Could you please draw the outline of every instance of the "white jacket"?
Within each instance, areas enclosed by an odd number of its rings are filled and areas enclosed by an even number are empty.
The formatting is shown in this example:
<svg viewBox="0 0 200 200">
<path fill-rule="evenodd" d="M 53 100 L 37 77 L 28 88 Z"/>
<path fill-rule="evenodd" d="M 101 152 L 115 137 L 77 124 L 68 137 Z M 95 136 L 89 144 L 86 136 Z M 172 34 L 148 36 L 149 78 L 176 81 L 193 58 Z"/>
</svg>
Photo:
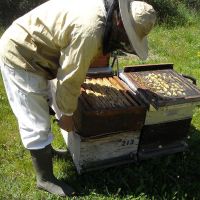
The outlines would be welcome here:
<svg viewBox="0 0 200 200">
<path fill-rule="evenodd" d="M 81 85 L 84 81 L 89 65 L 102 51 L 102 39 L 104 28 L 106 11 L 104 5 L 103 0 L 50 0 L 31 11 L 13 22 L 13 23 L 4 33 L 0 41 L 0 57 L 2 61 L 11 67 L 20 67 L 49 79 L 57 77 L 58 81 L 56 95 L 56 99 L 59 109 L 66 114 L 73 113 L 77 106 L 77 100 L 80 93 L 80 89 Z"/>
</svg>

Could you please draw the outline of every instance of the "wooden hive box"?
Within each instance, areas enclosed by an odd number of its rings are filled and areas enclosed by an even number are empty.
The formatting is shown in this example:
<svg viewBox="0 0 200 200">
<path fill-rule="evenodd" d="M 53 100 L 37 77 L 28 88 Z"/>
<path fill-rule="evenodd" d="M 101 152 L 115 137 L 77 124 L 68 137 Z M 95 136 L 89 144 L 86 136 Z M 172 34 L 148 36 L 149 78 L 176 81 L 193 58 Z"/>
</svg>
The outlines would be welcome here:
<svg viewBox="0 0 200 200">
<path fill-rule="evenodd" d="M 76 133 L 68 133 L 62 129 L 61 131 L 73 160 L 75 166 L 78 173 L 80 174 L 88 171 L 100 169 L 118 165 L 126 163 L 135 162 L 137 161 L 137 155 L 140 135 L 140 131 L 119 132 L 117 133 L 105 135 L 100 135 L 96 137 L 89 137 L 85 138 Z"/>
<path fill-rule="evenodd" d="M 143 126 L 145 118 L 146 112 L 146 108 L 134 95 L 119 78 L 115 76 L 110 77 L 92 78 L 87 79 L 82 86 L 81 90 L 81 94 L 79 98 L 78 108 L 74 114 L 74 118 L 75 126 L 77 131 L 81 136 L 86 137 L 117 132 L 132 131 L 141 130 Z"/>
<path fill-rule="evenodd" d="M 165 64 L 161 65 L 144 65 L 125 68 L 124 73 L 120 74 L 121 79 L 125 81 L 133 91 L 139 95 L 147 105 L 149 109 L 146 114 L 145 124 L 142 129 L 141 134 L 138 154 L 140 159 L 145 159 L 160 155 L 164 155 L 184 151 L 187 147 L 187 139 L 194 108 L 200 104 L 200 91 L 195 85 L 179 74 L 174 71 L 172 64 Z"/>
</svg>

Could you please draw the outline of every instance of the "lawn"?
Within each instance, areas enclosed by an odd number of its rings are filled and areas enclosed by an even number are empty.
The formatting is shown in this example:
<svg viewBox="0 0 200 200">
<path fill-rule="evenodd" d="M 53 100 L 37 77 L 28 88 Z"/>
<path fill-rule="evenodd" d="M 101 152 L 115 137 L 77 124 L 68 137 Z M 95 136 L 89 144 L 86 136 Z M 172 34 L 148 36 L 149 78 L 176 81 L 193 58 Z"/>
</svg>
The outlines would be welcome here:
<svg viewBox="0 0 200 200">
<path fill-rule="evenodd" d="M 63 179 L 79 191 L 81 195 L 76 199 L 85 200 L 95 200 L 99 199 L 114 200 L 122 199 L 127 200 L 133 199 L 142 200 L 165 199 L 196 200 L 200 199 L 200 116 L 200 109 L 196 108 L 193 118 L 190 130 L 190 136 L 188 140 L 189 150 L 183 153 L 147 160 L 137 164 L 128 164 L 78 175 L 70 157 L 68 161 L 54 160 L 54 167 L 55 173 L 58 178 Z M 0 175 L 0 199 L 5 200 L 24 200 L 59 199 L 58 197 L 35 189 L 35 179 L 29 152 L 23 148 L 20 140 L 16 121 L 9 107 L 1 78 L 0 79 Z M 200 23 L 195 23 L 182 27 L 172 27 L 156 26 L 149 38 L 149 44 L 150 50 L 148 59 L 145 63 L 173 63 L 175 71 L 185 74 L 190 75 L 197 79 L 197 84 L 200 88 Z M 139 64 L 143 62 L 134 57 L 119 57 L 119 64 L 121 68 L 127 65 Z M 55 140 L 53 145 L 57 147 L 66 147 L 60 134 L 57 126 L 53 123 L 53 128 L 55 135 Z"/>
</svg>

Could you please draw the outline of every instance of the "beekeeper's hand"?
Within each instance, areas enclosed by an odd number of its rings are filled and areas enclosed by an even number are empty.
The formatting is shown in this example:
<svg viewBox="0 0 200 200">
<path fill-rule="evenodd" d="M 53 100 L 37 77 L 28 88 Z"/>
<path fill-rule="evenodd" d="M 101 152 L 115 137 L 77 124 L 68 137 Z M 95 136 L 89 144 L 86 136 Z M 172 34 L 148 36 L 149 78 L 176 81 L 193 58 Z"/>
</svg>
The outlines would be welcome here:
<svg viewBox="0 0 200 200">
<path fill-rule="evenodd" d="M 62 116 L 58 121 L 58 126 L 59 124 L 60 128 L 68 132 L 70 132 L 74 131 L 74 125 L 73 116 L 69 116 L 63 115 Z"/>
</svg>

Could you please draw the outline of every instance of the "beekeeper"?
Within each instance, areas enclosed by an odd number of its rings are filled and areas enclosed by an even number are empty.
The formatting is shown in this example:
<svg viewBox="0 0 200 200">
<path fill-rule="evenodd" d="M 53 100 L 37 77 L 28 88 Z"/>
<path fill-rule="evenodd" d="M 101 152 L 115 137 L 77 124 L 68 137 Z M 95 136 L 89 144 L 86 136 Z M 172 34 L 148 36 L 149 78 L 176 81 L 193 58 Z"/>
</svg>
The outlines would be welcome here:
<svg viewBox="0 0 200 200">
<path fill-rule="evenodd" d="M 139 1 L 125 0 L 50 0 L 36 8 L 14 21 L 12 25 L 7 29 L 1 38 L 0 43 L 0 50 L 1 70 L 5 87 L 10 105 L 18 121 L 20 134 L 24 147 L 30 151 L 34 168 L 36 172 L 37 182 L 38 188 L 60 196 L 72 195 L 75 190 L 64 182 L 58 179 L 53 175 L 52 154 L 53 150 L 51 145 L 53 138 L 50 121 L 48 101 L 48 80 L 57 78 L 57 85 L 56 98 L 57 104 L 62 113 L 62 117 L 59 120 L 60 127 L 68 131 L 73 131 L 73 114 L 76 108 L 81 85 L 84 81 L 90 63 L 99 55 L 108 53 L 118 49 L 137 55 L 142 59 L 146 59 L 148 50 L 146 37 L 154 25 L 156 17 L 153 7 L 144 2 Z"/>
</svg>

